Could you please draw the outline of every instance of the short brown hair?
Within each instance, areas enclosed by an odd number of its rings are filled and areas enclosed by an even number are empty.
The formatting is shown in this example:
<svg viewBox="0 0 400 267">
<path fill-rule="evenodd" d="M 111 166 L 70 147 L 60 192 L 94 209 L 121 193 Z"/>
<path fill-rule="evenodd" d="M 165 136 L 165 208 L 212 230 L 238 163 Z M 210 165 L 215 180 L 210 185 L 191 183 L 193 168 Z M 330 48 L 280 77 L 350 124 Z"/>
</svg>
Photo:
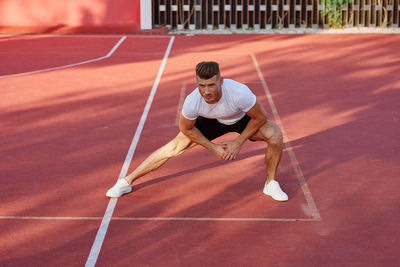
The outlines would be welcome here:
<svg viewBox="0 0 400 267">
<path fill-rule="evenodd" d="M 218 63 L 211 61 L 207 62 L 203 61 L 203 62 L 198 63 L 196 67 L 196 74 L 199 78 L 204 79 L 209 79 L 216 75 L 218 79 L 220 76 L 220 72 Z"/>
</svg>

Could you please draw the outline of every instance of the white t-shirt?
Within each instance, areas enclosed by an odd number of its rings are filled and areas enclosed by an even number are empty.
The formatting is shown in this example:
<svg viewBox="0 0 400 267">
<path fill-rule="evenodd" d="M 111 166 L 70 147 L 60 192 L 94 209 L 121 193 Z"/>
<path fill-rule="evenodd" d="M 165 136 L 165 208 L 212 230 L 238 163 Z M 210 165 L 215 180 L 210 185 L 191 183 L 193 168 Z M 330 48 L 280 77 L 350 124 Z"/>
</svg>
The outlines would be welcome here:
<svg viewBox="0 0 400 267">
<path fill-rule="evenodd" d="M 230 79 L 224 79 L 221 87 L 222 89 L 222 95 L 218 102 L 214 104 L 208 104 L 201 95 L 198 88 L 197 88 L 187 96 L 184 102 L 182 110 L 182 115 L 189 120 L 194 120 L 200 116 L 207 118 L 216 119 L 221 123 L 226 125 L 230 125 L 235 123 L 245 116 L 245 113 L 251 109 L 256 102 L 256 97 L 246 85 L 240 83 Z"/>
</svg>

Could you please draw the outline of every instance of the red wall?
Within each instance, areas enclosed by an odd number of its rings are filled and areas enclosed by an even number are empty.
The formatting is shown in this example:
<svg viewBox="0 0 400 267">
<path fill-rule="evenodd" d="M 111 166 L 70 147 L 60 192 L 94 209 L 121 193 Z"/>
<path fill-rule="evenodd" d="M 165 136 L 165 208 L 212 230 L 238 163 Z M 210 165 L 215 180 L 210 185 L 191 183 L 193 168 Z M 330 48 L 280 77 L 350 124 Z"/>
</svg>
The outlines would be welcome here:
<svg viewBox="0 0 400 267">
<path fill-rule="evenodd" d="M 71 30 L 80 31 L 96 31 L 100 32 L 113 31 L 137 31 L 140 27 L 140 0 L 0 0 L 0 31 L 4 32 L 9 31 L 21 29 L 27 29 L 52 32 Z"/>
</svg>

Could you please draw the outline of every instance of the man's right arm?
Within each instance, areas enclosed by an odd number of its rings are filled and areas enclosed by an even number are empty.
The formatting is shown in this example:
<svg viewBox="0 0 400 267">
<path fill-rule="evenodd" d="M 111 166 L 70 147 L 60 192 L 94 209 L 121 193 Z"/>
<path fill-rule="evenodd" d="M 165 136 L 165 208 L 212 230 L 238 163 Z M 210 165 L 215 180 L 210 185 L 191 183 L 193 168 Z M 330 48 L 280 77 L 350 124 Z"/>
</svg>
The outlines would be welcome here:
<svg viewBox="0 0 400 267">
<path fill-rule="evenodd" d="M 225 146 L 225 145 L 220 144 L 216 144 L 210 141 L 195 127 L 194 127 L 196 120 L 190 120 L 184 117 L 181 112 L 180 116 L 179 125 L 180 131 L 188 137 L 194 142 L 204 147 L 217 155 L 219 158 L 224 159 L 226 153 Z"/>
</svg>

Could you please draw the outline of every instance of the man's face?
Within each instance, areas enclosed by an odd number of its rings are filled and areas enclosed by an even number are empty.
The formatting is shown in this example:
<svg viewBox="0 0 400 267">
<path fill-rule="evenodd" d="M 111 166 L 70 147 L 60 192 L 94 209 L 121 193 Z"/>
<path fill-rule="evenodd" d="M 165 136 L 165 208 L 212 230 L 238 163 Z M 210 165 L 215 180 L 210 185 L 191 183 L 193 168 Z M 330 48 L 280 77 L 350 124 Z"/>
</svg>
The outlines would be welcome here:
<svg viewBox="0 0 400 267">
<path fill-rule="evenodd" d="M 201 94 L 205 101 L 209 104 L 214 104 L 218 102 L 222 95 L 221 87 L 222 81 L 223 83 L 223 78 L 218 78 L 217 75 L 216 75 L 209 79 L 203 79 L 197 76 L 196 77 L 197 82 L 200 94 Z"/>
</svg>

